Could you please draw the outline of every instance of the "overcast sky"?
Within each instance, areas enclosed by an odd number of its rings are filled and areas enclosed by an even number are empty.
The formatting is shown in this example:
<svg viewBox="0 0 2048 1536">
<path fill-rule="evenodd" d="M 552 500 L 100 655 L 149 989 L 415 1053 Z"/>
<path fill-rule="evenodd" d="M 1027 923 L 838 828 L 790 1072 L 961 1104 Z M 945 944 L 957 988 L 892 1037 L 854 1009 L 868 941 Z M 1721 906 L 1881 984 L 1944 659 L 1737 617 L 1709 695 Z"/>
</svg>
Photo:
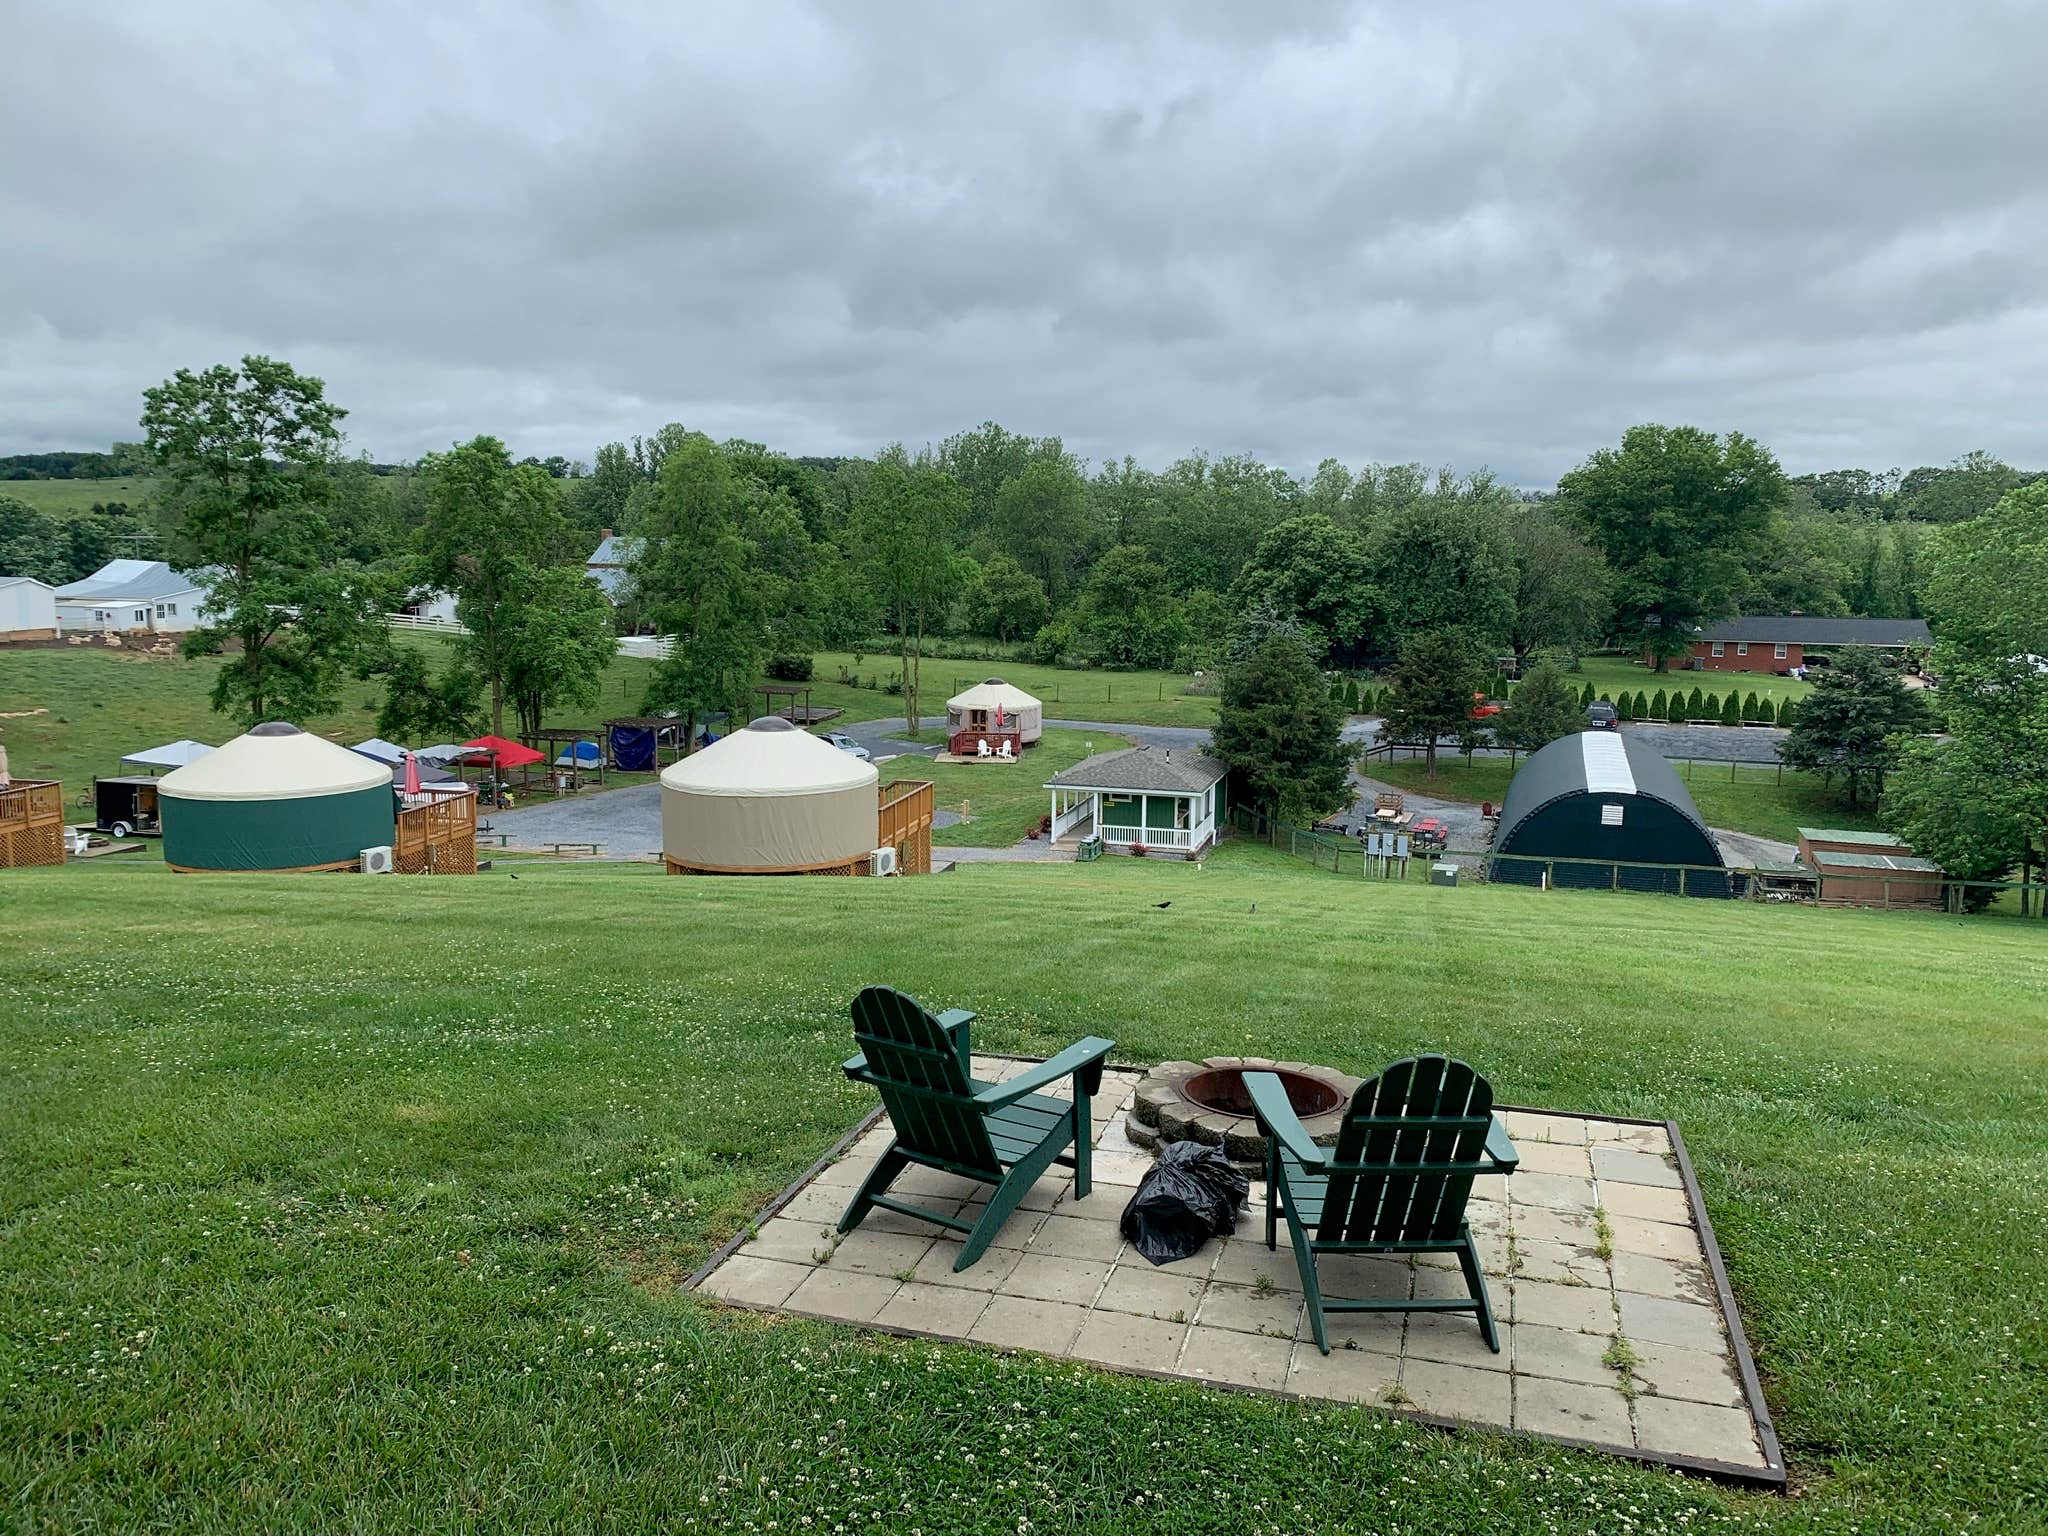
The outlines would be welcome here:
<svg viewBox="0 0 2048 1536">
<path fill-rule="evenodd" d="M 1539 485 L 1643 419 L 1755 433 L 1793 470 L 1943 462 L 1973 447 L 2048 466 L 2048 6 L 1899 3 L 1286 5 L 645 4 L 0 2 L 10 64 L 0 102 L 0 452 L 100 446 L 135 435 L 140 391 L 173 370 L 267 351 L 325 378 L 358 451 L 394 460 L 489 430 L 526 452 L 590 459 L 596 444 L 673 421 L 802 453 L 867 453 L 888 440 L 933 441 L 985 419 L 1063 438 L 1086 458 L 1246 452 L 1304 471 L 1324 457 L 1452 464 Z"/>
</svg>

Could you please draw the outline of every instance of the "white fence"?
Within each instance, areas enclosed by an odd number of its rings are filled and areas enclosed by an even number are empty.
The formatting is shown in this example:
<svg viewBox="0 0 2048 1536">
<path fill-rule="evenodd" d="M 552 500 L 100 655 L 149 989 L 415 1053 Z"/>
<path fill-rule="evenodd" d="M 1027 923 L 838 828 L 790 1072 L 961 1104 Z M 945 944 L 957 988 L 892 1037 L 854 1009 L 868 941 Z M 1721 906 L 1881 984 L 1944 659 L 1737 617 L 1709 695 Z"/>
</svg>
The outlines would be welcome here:
<svg viewBox="0 0 2048 1536">
<path fill-rule="evenodd" d="M 1105 842 L 1119 845 L 1136 844 L 1151 848 L 1189 849 L 1192 845 L 1192 832 L 1188 829 L 1111 825 L 1105 824 L 1098 829 Z"/>
<path fill-rule="evenodd" d="M 1095 803 L 1093 797 L 1084 797 L 1057 813 L 1054 817 L 1051 836 L 1055 840 L 1065 835 L 1080 823 L 1090 820 L 1094 814 Z"/>
</svg>

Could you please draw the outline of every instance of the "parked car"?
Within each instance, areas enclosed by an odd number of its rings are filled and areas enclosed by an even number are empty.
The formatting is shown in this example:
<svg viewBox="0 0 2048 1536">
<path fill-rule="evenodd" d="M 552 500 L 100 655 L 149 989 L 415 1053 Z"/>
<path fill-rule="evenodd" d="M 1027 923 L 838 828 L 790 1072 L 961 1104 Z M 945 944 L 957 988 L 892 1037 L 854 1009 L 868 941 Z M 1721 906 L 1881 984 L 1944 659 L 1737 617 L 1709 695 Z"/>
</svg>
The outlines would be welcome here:
<svg viewBox="0 0 2048 1536">
<path fill-rule="evenodd" d="M 1585 711 L 1589 729 L 1598 730 L 1617 730 L 1619 723 L 1618 713 L 1612 704 L 1603 700 L 1593 702 Z"/>
<path fill-rule="evenodd" d="M 871 759 L 870 751 L 853 738 L 841 732 L 827 732 L 824 739 L 832 746 L 862 761 L 867 761 Z"/>
</svg>

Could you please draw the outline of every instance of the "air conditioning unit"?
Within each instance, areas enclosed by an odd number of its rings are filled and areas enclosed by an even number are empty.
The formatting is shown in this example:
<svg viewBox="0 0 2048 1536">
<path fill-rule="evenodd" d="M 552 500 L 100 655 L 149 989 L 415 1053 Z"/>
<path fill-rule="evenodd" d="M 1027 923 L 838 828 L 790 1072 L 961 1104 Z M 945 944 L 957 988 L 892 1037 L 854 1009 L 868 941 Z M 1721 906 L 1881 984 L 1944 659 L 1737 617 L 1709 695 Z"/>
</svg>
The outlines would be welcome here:
<svg viewBox="0 0 2048 1536">
<path fill-rule="evenodd" d="M 389 844 L 363 849 L 359 857 L 360 872 L 367 874 L 391 874 L 394 870 L 393 848 Z"/>
<path fill-rule="evenodd" d="M 897 871 L 897 850 L 893 847 L 880 847 L 870 853 L 870 874 L 878 876 L 896 875 Z"/>
</svg>

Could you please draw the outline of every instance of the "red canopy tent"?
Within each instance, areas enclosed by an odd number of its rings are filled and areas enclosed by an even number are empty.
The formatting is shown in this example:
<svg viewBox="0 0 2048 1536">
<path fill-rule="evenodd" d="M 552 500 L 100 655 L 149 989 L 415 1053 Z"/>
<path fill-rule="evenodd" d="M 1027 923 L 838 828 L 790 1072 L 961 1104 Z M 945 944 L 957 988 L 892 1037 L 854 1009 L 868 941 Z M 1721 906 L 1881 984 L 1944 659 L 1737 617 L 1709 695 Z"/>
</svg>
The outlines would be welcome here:
<svg viewBox="0 0 2048 1536">
<path fill-rule="evenodd" d="M 491 767 L 493 779 L 497 779 L 504 769 L 515 767 L 525 768 L 544 759 L 545 753 L 495 735 L 486 735 L 464 743 L 465 753 L 458 761 L 466 765 Z M 522 773 L 522 787 L 527 777 Z"/>
</svg>

